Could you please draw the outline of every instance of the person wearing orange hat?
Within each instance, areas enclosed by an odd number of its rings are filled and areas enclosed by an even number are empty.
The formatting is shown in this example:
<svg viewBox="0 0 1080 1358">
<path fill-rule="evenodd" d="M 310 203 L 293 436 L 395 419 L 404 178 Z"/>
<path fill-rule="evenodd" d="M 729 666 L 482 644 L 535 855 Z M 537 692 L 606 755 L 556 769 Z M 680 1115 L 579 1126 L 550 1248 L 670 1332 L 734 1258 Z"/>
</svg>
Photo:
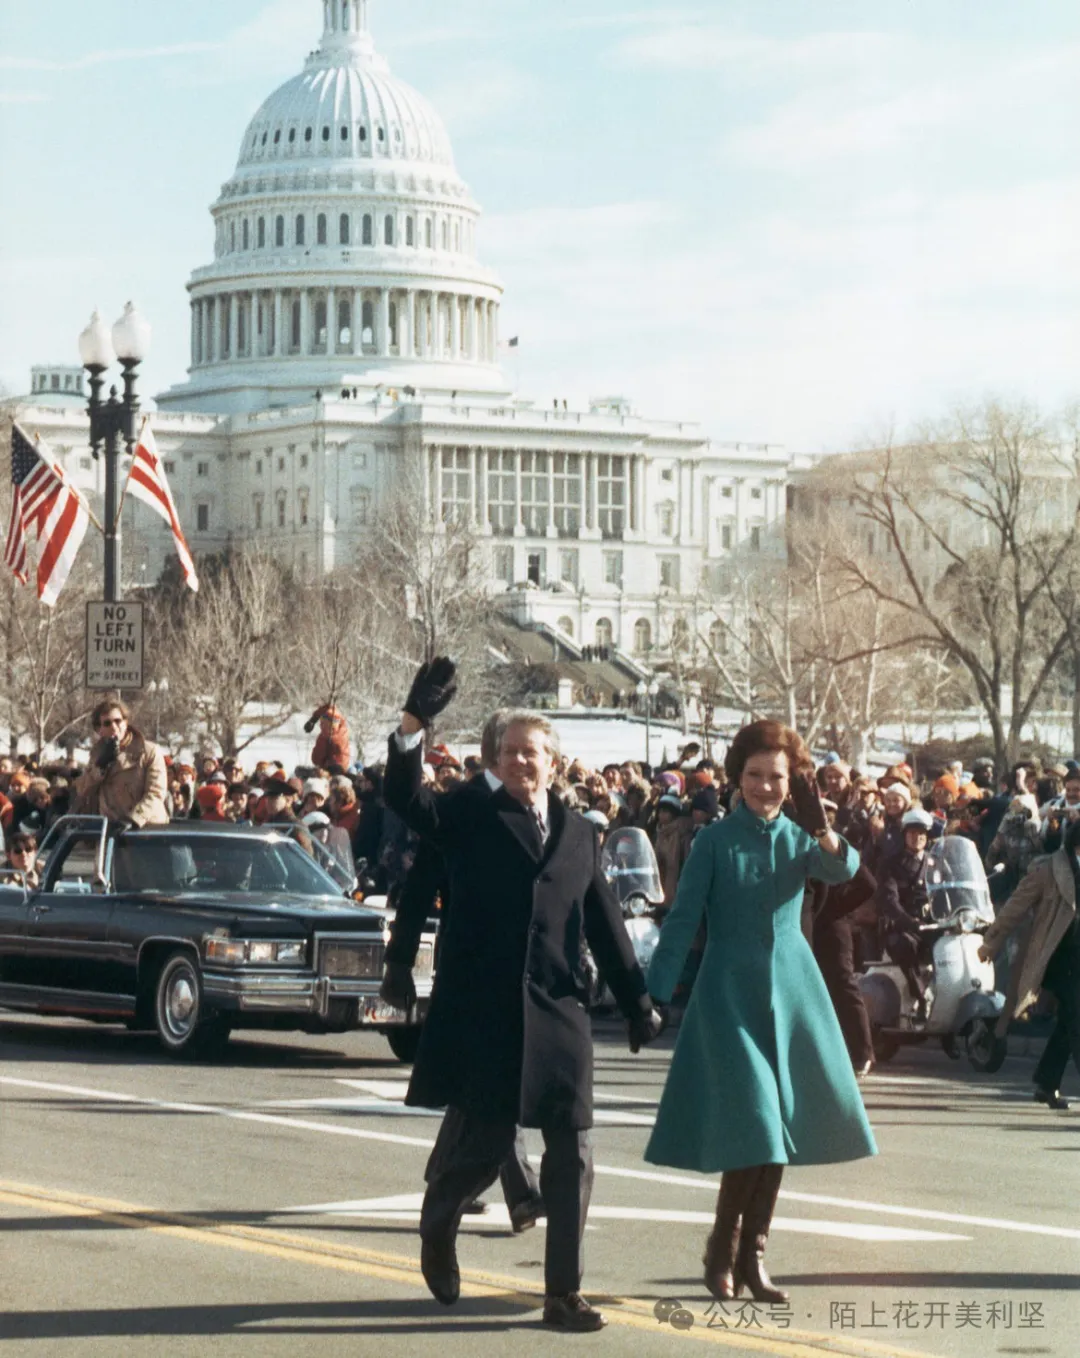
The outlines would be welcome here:
<svg viewBox="0 0 1080 1358">
<path fill-rule="evenodd" d="M 314 766 L 333 775 L 345 774 L 352 762 L 351 742 L 348 727 L 343 714 L 336 706 L 326 704 L 317 709 L 305 724 L 304 729 L 309 735 L 318 723 L 320 733 L 312 750 L 311 761 Z"/>
<path fill-rule="evenodd" d="M 225 822 L 229 819 L 224 810 L 227 788 L 223 778 L 221 781 L 210 781 L 198 788 L 195 798 L 199 811 L 199 820 L 206 822 Z"/>
</svg>

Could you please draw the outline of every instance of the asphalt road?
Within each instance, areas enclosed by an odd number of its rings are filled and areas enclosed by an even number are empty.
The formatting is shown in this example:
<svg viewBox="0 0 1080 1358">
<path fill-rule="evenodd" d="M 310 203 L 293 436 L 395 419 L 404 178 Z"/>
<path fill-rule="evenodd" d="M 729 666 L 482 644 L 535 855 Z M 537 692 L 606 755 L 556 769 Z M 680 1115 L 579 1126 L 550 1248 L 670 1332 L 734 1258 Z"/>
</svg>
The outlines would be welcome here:
<svg viewBox="0 0 1080 1358">
<path fill-rule="evenodd" d="M 641 1156 L 674 1039 L 632 1058 L 615 1022 L 597 1023 L 597 1176 L 587 1238 L 586 1294 L 601 1299 L 611 1323 L 601 1336 L 565 1336 L 541 1326 L 543 1228 L 514 1238 L 496 1187 L 487 1216 L 467 1220 L 460 1239 L 463 1301 L 446 1311 L 429 1298 L 419 1272 L 416 1230 L 423 1168 L 438 1122 L 401 1105 L 406 1072 L 376 1035 L 318 1039 L 260 1035 L 235 1037 L 224 1063 L 175 1065 L 159 1055 L 152 1039 L 112 1029 L 0 1015 L 0 1336 L 9 1355 L 424 1355 L 555 1354 L 577 1344 L 599 1354 L 677 1354 L 705 1343 L 735 1355 L 1076 1355 L 1080 1343 L 1080 1109 L 1055 1114 L 1030 1103 L 1031 1056 L 1017 1053 L 995 1077 L 982 1077 L 929 1046 L 904 1052 L 865 1083 L 866 1102 L 882 1154 L 872 1161 L 788 1171 L 768 1256 L 774 1276 L 793 1292 L 789 1311 L 749 1306 L 709 1312 L 699 1262 L 715 1199 L 716 1179 L 654 1169 Z M 677 1328 L 656 1318 L 656 1304 L 678 1301 Z"/>
</svg>

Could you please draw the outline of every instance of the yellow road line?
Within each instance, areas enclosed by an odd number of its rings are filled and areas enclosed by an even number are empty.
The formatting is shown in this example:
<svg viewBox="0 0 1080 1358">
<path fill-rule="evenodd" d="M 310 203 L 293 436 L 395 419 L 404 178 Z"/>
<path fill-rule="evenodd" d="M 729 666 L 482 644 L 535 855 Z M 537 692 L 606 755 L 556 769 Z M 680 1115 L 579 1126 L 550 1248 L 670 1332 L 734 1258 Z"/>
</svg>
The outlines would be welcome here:
<svg viewBox="0 0 1080 1358">
<path fill-rule="evenodd" d="M 339 1271 L 427 1291 L 417 1259 L 263 1227 L 233 1223 L 208 1223 L 198 1217 L 139 1206 L 131 1203 L 0 1180 L 0 1204 L 55 1214 L 94 1218 L 121 1228 L 146 1231 L 182 1241 L 224 1247 L 277 1260 Z M 819 1358 L 829 1354 L 851 1358 L 928 1358 L 926 1354 L 842 1335 L 788 1329 L 784 1331 L 712 1328 L 696 1323 L 690 1330 L 667 1330 L 670 1335 L 782 1358 Z M 544 1295 L 529 1280 L 477 1270 L 461 1270 L 463 1296 L 519 1301 L 529 1308 L 540 1308 Z M 612 1296 L 603 1303 L 610 1325 L 658 1333 L 659 1327 L 650 1301 Z"/>
</svg>

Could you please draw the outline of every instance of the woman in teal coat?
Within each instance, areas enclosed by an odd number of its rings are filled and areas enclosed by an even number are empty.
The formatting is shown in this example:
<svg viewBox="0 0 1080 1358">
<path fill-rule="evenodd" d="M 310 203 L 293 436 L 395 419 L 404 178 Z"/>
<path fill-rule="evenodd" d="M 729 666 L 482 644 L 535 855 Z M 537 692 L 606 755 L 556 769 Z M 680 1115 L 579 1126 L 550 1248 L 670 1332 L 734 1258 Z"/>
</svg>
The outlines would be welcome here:
<svg viewBox="0 0 1080 1358">
<path fill-rule="evenodd" d="M 808 877 L 834 885 L 851 879 L 859 865 L 858 853 L 828 827 L 806 745 L 793 730 L 765 720 L 743 728 L 733 741 L 724 764 L 729 780 L 740 789 L 741 802 L 729 817 L 698 832 L 648 972 L 649 992 L 660 1001 L 669 1001 L 704 913 L 707 921 L 707 946 L 681 1028 L 645 1159 L 656 1164 L 706 1172 L 723 1171 L 716 1221 L 704 1257 L 706 1286 L 721 1301 L 738 1296 L 745 1285 L 759 1302 L 787 1300 L 764 1271 L 764 1251 L 785 1165 L 839 1162 L 877 1154 L 844 1040 L 825 983 L 799 925 L 803 891 Z M 790 797 L 799 825 L 782 813 Z"/>
</svg>

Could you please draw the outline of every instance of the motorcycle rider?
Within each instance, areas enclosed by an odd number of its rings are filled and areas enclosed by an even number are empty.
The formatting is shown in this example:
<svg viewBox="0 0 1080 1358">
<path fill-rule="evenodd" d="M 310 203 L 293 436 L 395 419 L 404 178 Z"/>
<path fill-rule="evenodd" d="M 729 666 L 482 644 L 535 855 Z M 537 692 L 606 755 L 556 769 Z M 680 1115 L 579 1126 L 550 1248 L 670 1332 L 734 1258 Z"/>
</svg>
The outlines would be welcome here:
<svg viewBox="0 0 1080 1358">
<path fill-rule="evenodd" d="M 878 903 L 884 934 L 884 944 L 889 956 L 900 969 L 915 999 L 913 1015 L 916 1021 L 925 1021 L 929 1012 L 927 992 L 920 973 L 921 964 L 929 959 L 923 946 L 918 926 L 929 899 L 925 883 L 927 842 L 935 820 L 926 810 L 912 809 L 902 817 L 903 849 L 882 864 L 878 881 Z"/>
</svg>

